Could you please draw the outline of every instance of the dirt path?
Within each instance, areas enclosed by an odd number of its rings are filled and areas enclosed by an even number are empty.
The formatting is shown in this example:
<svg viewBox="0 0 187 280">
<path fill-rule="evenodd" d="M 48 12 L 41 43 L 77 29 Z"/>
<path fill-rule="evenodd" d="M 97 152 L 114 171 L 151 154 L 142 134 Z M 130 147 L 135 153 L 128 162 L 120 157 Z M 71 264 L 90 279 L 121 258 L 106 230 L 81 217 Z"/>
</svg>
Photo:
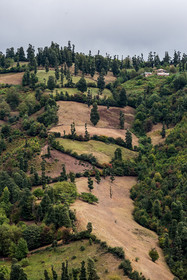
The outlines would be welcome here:
<svg viewBox="0 0 187 280">
<path fill-rule="evenodd" d="M 129 191 L 136 182 L 136 178 L 132 177 L 117 177 L 112 185 L 112 198 L 110 198 L 110 183 L 109 179 L 105 180 L 102 179 L 101 183 L 98 186 L 94 181 L 94 187 L 93 194 L 99 198 L 99 205 L 91 205 L 78 200 L 71 208 L 76 210 L 78 221 L 78 227 L 84 230 L 88 222 L 92 222 L 93 226 L 93 231 L 101 240 L 105 241 L 112 246 L 119 246 L 124 248 L 126 256 L 131 260 L 134 269 L 144 274 L 146 278 L 150 278 L 152 280 L 172 280 L 173 277 L 166 264 L 161 250 L 158 246 L 158 238 L 155 233 L 139 225 L 133 220 L 132 213 L 134 207 L 133 202 L 129 197 Z M 81 178 L 77 179 L 77 187 L 79 192 L 88 191 L 87 182 L 87 178 Z M 158 250 L 160 257 L 158 261 L 154 264 L 150 259 L 148 253 L 151 248 L 155 248 Z M 138 262 L 134 261 L 137 256 L 139 258 Z"/>
</svg>

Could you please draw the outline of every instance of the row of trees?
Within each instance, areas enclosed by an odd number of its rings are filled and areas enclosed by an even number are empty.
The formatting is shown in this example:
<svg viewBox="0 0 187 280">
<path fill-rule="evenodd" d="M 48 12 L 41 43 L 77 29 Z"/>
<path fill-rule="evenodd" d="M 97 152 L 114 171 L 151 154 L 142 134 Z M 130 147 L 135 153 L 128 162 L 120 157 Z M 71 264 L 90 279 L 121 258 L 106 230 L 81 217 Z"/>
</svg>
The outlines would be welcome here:
<svg viewBox="0 0 187 280">
<path fill-rule="evenodd" d="M 119 59 L 119 56 L 114 56 L 113 58 L 107 53 L 105 58 L 101 55 L 99 50 L 97 55 L 93 56 L 90 50 L 88 55 L 83 54 L 75 52 L 75 45 L 71 45 L 71 42 L 69 41 L 67 46 L 63 48 L 56 43 L 52 42 L 50 46 L 51 47 L 39 48 L 38 47 L 37 54 L 35 54 L 35 49 L 30 43 L 26 51 L 27 55 L 25 53 L 23 47 L 18 48 L 16 52 L 13 47 L 7 48 L 6 55 L 0 54 L 0 67 L 6 68 L 7 66 L 9 67 L 8 59 L 11 59 L 15 61 L 28 61 L 32 67 L 36 62 L 38 66 L 49 67 L 47 66 L 55 67 L 61 65 L 65 63 L 67 67 L 71 67 L 74 63 L 75 67 L 75 76 L 79 70 L 86 74 L 94 75 L 96 71 L 100 73 L 103 71 L 106 73 L 111 69 L 114 75 L 116 76 L 119 74 L 120 70 L 124 68 L 128 69 L 133 67 L 136 71 L 140 68 L 149 67 L 158 67 L 162 65 L 167 65 L 172 64 L 175 66 L 179 65 L 183 71 L 186 70 L 187 55 L 185 53 L 181 54 L 181 52 L 175 50 L 172 59 L 167 51 L 166 51 L 162 60 L 156 52 L 149 52 L 147 60 L 144 59 L 143 54 L 139 56 L 133 56 L 132 58 L 128 57 Z"/>
</svg>

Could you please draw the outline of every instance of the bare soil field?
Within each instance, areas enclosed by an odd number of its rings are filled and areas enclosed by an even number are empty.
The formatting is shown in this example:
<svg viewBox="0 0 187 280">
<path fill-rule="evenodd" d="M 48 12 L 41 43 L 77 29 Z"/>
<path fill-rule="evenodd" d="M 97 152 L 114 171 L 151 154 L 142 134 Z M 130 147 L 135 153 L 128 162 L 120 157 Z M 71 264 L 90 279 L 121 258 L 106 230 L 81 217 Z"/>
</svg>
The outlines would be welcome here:
<svg viewBox="0 0 187 280">
<path fill-rule="evenodd" d="M 133 268 L 140 272 L 142 272 L 146 278 L 150 278 L 152 280 L 172 280 L 173 276 L 166 265 L 162 251 L 158 245 L 158 236 L 153 232 L 137 224 L 133 219 L 132 212 L 134 207 L 132 201 L 129 196 L 129 192 L 131 188 L 136 182 L 136 177 L 116 177 L 112 185 L 109 180 L 102 180 L 99 186 L 95 181 L 94 184 L 93 194 L 97 196 L 99 200 L 98 205 L 93 205 L 77 200 L 71 208 L 76 210 L 76 215 L 78 219 L 78 229 L 85 229 L 88 222 L 91 222 L 93 226 L 93 232 L 102 240 L 107 242 L 111 246 L 118 246 L 123 247 L 126 255 L 132 263 Z M 76 180 L 78 192 L 88 192 L 87 179 L 85 178 L 80 178 Z M 155 263 L 151 261 L 148 253 L 151 248 L 156 248 L 159 253 L 160 258 Z M 110 198 L 110 185 L 112 189 L 112 198 Z M 139 258 L 138 262 L 135 261 L 135 257 Z"/>
<path fill-rule="evenodd" d="M 57 104 L 59 105 L 59 109 L 58 113 L 59 119 L 58 125 L 62 125 L 64 124 L 69 125 L 74 121 L 76 125 L 85 125 L 86 122 L 89 126 L 93 126 L 90 120 L 90 114 L 92 106 L 90 108 L 85 104 L 74 102 L 62 101 L 58 101 Z M 125 115 L 125 122 L 126 126 L 130 126 L 132 123 L 134 119 L 135 110 L 131 107 L 127 106 L 124 108 L 112 107 L 108 109 L 104 106 L 98 106 L 99 116 L 100 114 L 100 119 L 96 127 L 115 128 L 115 129 L 119 127 L 119 117 L 120 111 L 123 111 Z"/>
<path fill-rule="evenodd" d="M 121 108 L 113 107 L 108 109 L 104 106 L 98 106 L 98 110 L 100 115 L 100 120 L 95 128 L 90 121 L 90 113 L 91 109 L 85 104 L 73 102 L 60 101 L 56 103 L 58 103 L 59 107 L 58 115 L 59 119 L 58 125 L 54 127 L 49 131 L 54 132 L 60 132 L 62 136 L 65 130 L 66 134 L 70 133 L 70 125 L 75 121 L 76 128 L 76 132 L 79 136 L 80 134 L 84 135 L 85 131 L 85 122 L 88 126 L 88 131 L 91 136 L 95 134 L 99 135 L 103 135 L 116 138 L 120 137 L 124 140 L 126 131 L 119 129 L 119 114 L 120 110 L 124 112 L 125 116 L 125 129 L 130 128 L 132 123 L 134 119 L 135 110 L 131 107 L 127 106 L 125 108 Z M 138 145 L 138 139 L 133 133 L 132 137 L 133 145 Z"/>
<path fill-rule="evenodd" d="M 62 164 L 65 164 L 66 170 L 67 173 L 72 172 L 76 173 L 81 172 L 83 172 L 88 169 L 92 169 L 92 165 L 86 162 L 82 161 L 80 161 L 66 154 L 64 154 L 56 150 L 51 150 L 51 157 L 49 158 L 45 158 L 47 164 L 46 165 L 46 172 L 48 176 L 55 177 L 59 176 L 62 171 Z M 42 148 L 41 155 L 47 154 L 47 145 Z"/>
<path fill-rule="evenodd" d="M 1 83 L 5 84 L 20 85 L 22 81 L 22 78 L 24 73 L 23 72 L 21 73 L 12 73 L 4 74 L 0 74 L 0 85 Z"/>
</svg>

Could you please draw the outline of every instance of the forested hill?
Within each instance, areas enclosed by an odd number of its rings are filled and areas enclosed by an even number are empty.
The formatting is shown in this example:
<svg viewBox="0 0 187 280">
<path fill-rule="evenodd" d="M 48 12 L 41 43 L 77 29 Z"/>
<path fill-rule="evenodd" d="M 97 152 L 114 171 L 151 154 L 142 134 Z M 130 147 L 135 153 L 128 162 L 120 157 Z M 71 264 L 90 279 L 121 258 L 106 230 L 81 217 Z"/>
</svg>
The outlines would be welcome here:
<svg viewBox="0 0 187 280">
<path fill-rule="evenodd" d="M 180 280 L 187 279 L 187 226 L 186 221 L 187 159 L 187 55 L 175 51 L 171 58 L 167 50 L 162 60 L 157 53 L 150 52 L 146 60 L 143 55 L 121 58 L 107 54 L 103 56 L 99 52 L 95 55 L 75 52 L 75 46 L 69 41 L 68 46 L 62 47 L 53 42 L 47 47 L 35 49 L 30 43 L 26 51 L 21 47 L 16 50 L 12 47 L 7 49 L 5 54 L 0 53 L 0 258 L 9 257 L 0 268 L 0 278 L 13 280 L 17 269 L 21 275 L 19 279 L 32 279 L 36 280 L 27 253 L 40 248 L 52 245 L 51 253 L 54 258 L 64 255 L 63 247 L 65 243 L 70 243 L 67 250 L 78 247 L 82 241 L 85 245 L 76 250 L 76 257 L 73 251 L 70 259 L 73 279 L 85 279 L 85 263 L 89 263 L 90 279 L 99 279 L 94 267 L 96 266 L 101 279 L 124 279 L 125 274 L 129 279 L 143 280 L 147 278 L 158 279 L 154 268 L 170 280 L 171 273 L 157 251 L 162 252 L 150 233 L 150 241 L 132 250 L 132 242 L 121 241 L 122 247 L 112 248 L 92 234 L 92 225 L 90 221 L 85 229 L 79 232 L 79 221 L 71 206 L 78 201 L 78 205 L 92 206 L 101 210 L 98 215 L 102 222 L 106 208 L 93 193 L 96 185 L 98 193 L 102 188 L 102 198 L 108 197 L 108 207 L 112 206 L 116 211 L 113 223 L 113 227 L 119 231 L 121 224 L 126 226 L 125 218 L 121 206 L 116 207 L 115 186 L 123 197 L 126 177 L 133 179 L 128 191 L 138 178 L 137 184 L 132 187 L 130 194 L 134 202 L 134 218 L 129 214 L 129 224 L 137 242 L 141 242 L 134 227 L 140 227 L 137 223 L 154 231 L 159 235 L 159 242 L 171 271 Z M 110 258 L 118 256 L 115 266 L 117 277 L 112 274 L 110 262 L 104 267 L 99 265 L 103 251 Z M 52 268 L 46 265 L 45 279 L 57 277 Z M 86 253 L 80 257 L 80 251 L 86 251 L 95 259 L 88 262 Z M 39 271 L 44 271 L 43 261 L 39 260 L 38 267 Z M 69 278 L 67 261 L 63 266 L 63 270 Z M 109 226 L 105 224 L 107 233 L 111 228 L 111 217 L 109 217 Z M 84 193 L 79 185 L 80 180 L 84 181 Z M 59 278 L 61 264 L 55 267 Z M 150 256 L 149 252 L 156 253 L 156 258 Z M 131 261 L 125 256 L 130 252 Z M 156 249 L 150 248 L 152 241 Z M 10 259 L 13 265 L 10 269 Z M 58 249 L 59 242 L 62 248 Z M 42 256 L 39 251 L 38 258 Z M 123 248 L 127 248 L 125 254 Z"/>
<path fill-rule="evenodd" d="M 186 245 L 187 239 L 187 228 L 186 211 L 187 201 L 186 197 L 187 189 L 187 116 L 184 116 L 183 118 L 170 133 L 166 139 L 165 144 L 160 146 L 152 147 L 145 153 L 142 154 L 139 169 L 139 183 L 131 189 L 131 198 L 135 201 L 134 218 L 138 223 L 155 231 L 159 234 L 159 239 L 160 245 L 164 252 L 167 262 L 170 267 L 171 271 L 181 279 L 186 279 L 187 274 L 186 269 L 187 265 L 186 261 L 187 253 L 187 249 Z"/>
</svg>

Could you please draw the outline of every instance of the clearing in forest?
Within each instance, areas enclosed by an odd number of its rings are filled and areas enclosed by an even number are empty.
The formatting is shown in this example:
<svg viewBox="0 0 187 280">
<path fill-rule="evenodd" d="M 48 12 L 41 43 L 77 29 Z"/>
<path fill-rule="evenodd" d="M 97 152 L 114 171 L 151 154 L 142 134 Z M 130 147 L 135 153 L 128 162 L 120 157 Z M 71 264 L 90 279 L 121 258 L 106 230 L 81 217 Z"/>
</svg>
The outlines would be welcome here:
<svg viewBox="0 0 187 280">
<path fill-rule="evenodd" d="M 115 181 L 111 184 L 109 179 L 102 179 L 99 185 L 94 181 L 94 188 L 92 193 L 98 197 L 99 203 L 96 205 L 89 204 L 82 201 L 76 201 L 71 208 L 76 210 L 76 214 L 78 221 L 78 229 L 85 229 L 88 222 L 91 222 L 93 226 L 93 232 L 102 240 L 107 242 L 111 246 L 118 246 L 123 247 L 126 255 L 132 263 L 133 268 L 140 272 L 142 272 L 146 278 L 150 278 L 152 280 L 172 280 L 173 276 L 166 265 L 162 251 L 158 245 L 158 236 L 153 232 L 137 224 L 133 219 L 132 213 L 134 208 L 133 203 L 129 196 L 129 192 L 133 185 L 135 185 L 137 181 L 135 177 L 115 177 Z M 76 180 L 77 188 L 79 193 L 84 192 L 89 192 L 87 182 L 87 178 L 80 178 Z M 151 260 L 148 253 L 151 248 L 156 248 L 160 256 L 159 260 L 154 263 Z M 135 258 L 140 258 L 136 262 Z M 112 199 L 111 196 L 111 191 L 112 193 Z"/>
<path fill-rule="evenodd" d="M 86 142 L 67 139 L 59 138 L 57 138 L 57 140 L 63 146 L 65 150 L 72 150 L 72 152 L 75 152 L 80 155 L 81 154 L 93 154 L 96 158 L 100 164 L 109 163 L 112 159 L 114 157 L 114 153 L 117 148 L 121 148 L 123 160 L 127 160 L 133 158 L 137 155 L 137 153 L 128 149 L 119 146 L 114 144 L 108 144 L 98 141 L 91 140 Z"/>
<path fill-rule="evenodd" d="M 157 123 L 159 124 L 153 125 L 153 127 L 151 131 L 147 133 L 147 136 L 151 138 L 152 143 L 155 147 L 155 145 L 163 144 L 166 138 L 162 138 L 161 133 L 163 125 L 161 123 Z M 171 129 L 166 129 L 166 136 L 168 136 L 168 135 L 173 128 L 169 128 Z"/>
<path fill-rule="evenodd" d="M 62 171 L 62 164 L 65 164 L 66 170 L 67 173 L 71 172 L 78 173 L 80 172 L 81 173 L 85 171 L 86 170 L 90 170 L 93 168 L 91 164 L 87 162 L 80 160 L 76 159 L 73 157 L 67 154 L 65 154 L 54 149 L 53 148 L 50 152 L 51 155 L 48 159 L 47 157 L 45 158 L 46 164 L 46 174 L 51 177 L 55 177 L 60 176 L 60 174 Z M 43 147 L 41 152 L 41 156 L 47 154 L 47 145 Z M 40 157 L 40 166 L 42 161 Z"/>
<path fill-rule="evenodd" d="M 65 131 L 68 135 L 70 132 L 70 127 L 73 122 L 75 122 L 76 133 L 79 135 L 84 135 L 85 131 L 85 122 L 87 125 L 88 133 L 92 136 L 95 134 L 99 135 L 103 135 L 116 138 L 120 137 L 125 140 L 126 129 L 131 127 L 134 119 L 135 110 L 131 107 L 127 106 L 124 108 L 112 107 L 108 109 L 104 106 L 98 106 L 99 116 L 100 114 L 100 119 L 96 126 L 94 127 L 90 120 L 90 112 L 92 107 L 88 108 L 89 107 L 85 104 L 80 103 L 63 101 L 57 102 L 59 106 L 58 115 L 59 118 L 58 125 L 53 127 L 50 131 L 53 132 L 60 132 L 63 136 Z M 125 118 L 125 130 L 119 129 L 119 121 L 120 109 L 124 114 Z M 138 146 L 138 138 L 132 133 L 132 141 L 134 147 L 134 145 Z"/>
</svg>

